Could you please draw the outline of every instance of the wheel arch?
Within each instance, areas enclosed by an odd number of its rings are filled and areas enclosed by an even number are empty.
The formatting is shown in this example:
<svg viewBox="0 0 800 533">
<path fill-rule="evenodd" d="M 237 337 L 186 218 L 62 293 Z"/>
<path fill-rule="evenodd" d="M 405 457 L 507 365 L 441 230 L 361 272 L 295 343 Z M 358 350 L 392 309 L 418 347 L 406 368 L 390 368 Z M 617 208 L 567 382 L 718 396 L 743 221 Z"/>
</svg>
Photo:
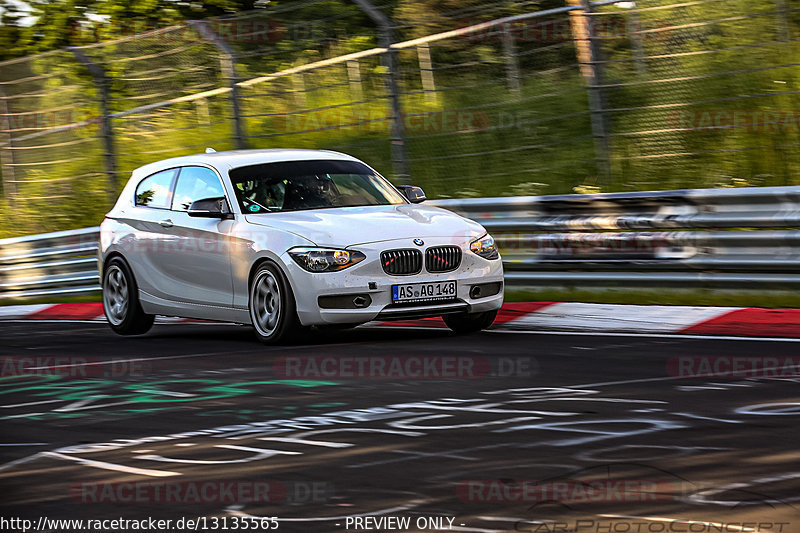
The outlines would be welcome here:
<svg viewBox="0 0 800 533">
<path fill-rule="evenodd" d="M 248 281 L 247 285 L 248 291 L 248 303 L 250 298 L 250 294 L 254 277 L 259 268 L 266 263 L 271 263 L 279 270 L 286 280 L 290 287 L 293 293 L 296 291 L 295 287 L 291 278 L 282 264 L 280 260 L 268 255 L 263 255 L 256 258 L 250 268 L 248 275 Z"/>
<path fill-rule="evenodd" d="M 103 259 L 101 263 L 101 269 L 99 273 L 100 282 L 102 287 L 102 281 L 103 277 L 108 265 L 112 259 L 116 258 L 120 258 L 126 264 L 133 275 L 133 271 L 129 263 L 121 252 L 117 251 L 110 251 Z"/>
<path fill-rule="evenodd" d="M 248 274 L 248 314 L 256 333 L 260 338 L 259 328 L 253 316 L 253 295 L 254 289 L 253 285 L 257 274 L 264 265 L 270 265 L 283 279 L 277 280 L 284 297 L 285 307 L 281 305 L 281 317 L 282 325 L 276 326 L 283 332 L 278 334 L 280 338 L 288 334 L 290 339 L 302 325 L 297 314 L 297 302 L 295 294 L 295 288 L 285 266 L 280 259 L 276 259 L 268 255 L 262 255 L 254 261 Z"/>
</svg>

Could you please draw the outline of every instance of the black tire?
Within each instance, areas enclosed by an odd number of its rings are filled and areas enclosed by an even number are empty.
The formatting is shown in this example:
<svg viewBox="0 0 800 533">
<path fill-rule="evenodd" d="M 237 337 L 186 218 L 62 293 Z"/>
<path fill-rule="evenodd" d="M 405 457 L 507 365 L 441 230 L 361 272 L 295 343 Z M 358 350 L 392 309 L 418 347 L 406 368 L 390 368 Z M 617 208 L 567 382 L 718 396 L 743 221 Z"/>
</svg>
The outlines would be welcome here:
<svg viewBox="0 0 800 533">
<path fill-rule="evenodd" d="M 273 263 L 268 261 L 259 266 L 254 275 L 250 285 L 249 306 L 250 317 L 255 334 L 260 341 L 266 344 L 276 344 L 293 340 L 302 329 L 297 315 L 295 299 L 291 287 L 282 270 Z"/>
<path fill-rule="evenodd" d="M 345 324 L 328 324 L 317 326 L 315 327 L 321 331 L 331 331 L 329 332 L 338 331 L 344 331 L 353 329 L 361 325 L 361 323 L 351 324 L 350 322 Z"/>
<path fill-rule="evenodd" d="M 155 316 L 143 312 L 138 295 L 138 287 L 132 272 L 126 261 L 119 257 L 114 257 L 106 264 L 103 274 L 103 307 L 106 318 L 112 330 L 121 335 L 138 335 L 143 334 L 150 330 L 153 325 Z"/>
<path fill-rule="evenodd" d="M 447 326 L 457 334 L 462 335 L 473 333 L 490 327 L 498 314 L 497 310 L 479 313 L 463 313 L 442 315 L 442 318 Z"/>
</svg>

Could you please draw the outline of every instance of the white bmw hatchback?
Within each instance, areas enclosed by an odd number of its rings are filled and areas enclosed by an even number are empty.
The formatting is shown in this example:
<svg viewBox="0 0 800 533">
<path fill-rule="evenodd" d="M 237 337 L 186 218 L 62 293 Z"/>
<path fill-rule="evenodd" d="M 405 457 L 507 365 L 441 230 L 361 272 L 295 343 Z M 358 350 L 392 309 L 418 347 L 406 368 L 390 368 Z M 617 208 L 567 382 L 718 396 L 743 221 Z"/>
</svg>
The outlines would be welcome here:
<svg viewBox="0 0 800 533">
<path fill-rule="evenodd" d="M 449 211 L 420 203 L 426 199 L 419 187 L 395 187 L 366 164 L 350 156 L 336 152 L 304 150 L 240 150 L 172 158 L 138 168 L 102 224 L 99 257 L 105 314 L 113 330 L 123 335 L 140 334 L 150 330 L 155 314 L 251 324 L 260 340 L 277 343 L 306 326 L 356 325 L 375 320 L 396 320 L 440 316 L 457 333 L 467 333 L 489 327 L 503 301 L 503 268 L 493 240 L 481 225 Z"/>
</svg>

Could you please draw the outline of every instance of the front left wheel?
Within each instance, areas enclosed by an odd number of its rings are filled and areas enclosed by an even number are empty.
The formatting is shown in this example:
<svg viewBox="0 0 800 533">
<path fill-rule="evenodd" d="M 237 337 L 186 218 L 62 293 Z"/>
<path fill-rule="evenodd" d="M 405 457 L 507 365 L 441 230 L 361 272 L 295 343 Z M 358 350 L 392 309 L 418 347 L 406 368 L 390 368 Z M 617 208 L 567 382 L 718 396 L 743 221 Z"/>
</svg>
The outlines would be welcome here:
<svg viewBox="0 0 800 533">
<path fill-rule="evenodd" d="M 125 261 L 120 257 L 114 257 L 109 262 L 104 270 L 102 289 L 104 313 L 112 330 L 121 335 L 136 335 L 143 334 L 150 330 L 154 321 L 154 315 L 146 314 L 142 309 L 138 296 L 138 290 L 135 279 L 131 270 Z"/>
<path fill-rule="evenodd" d="M 297 316 L 295 300 L 289 283 L 282 271 L 274 263 L 266 262 L 259 267 L 254 276 L 250 288 L 249 309 L 251 321 L 258 339 L 262 342 L 268 344 L 273 344 L 289 340 L 300 330 L 300 324 Z"/>
</svg>

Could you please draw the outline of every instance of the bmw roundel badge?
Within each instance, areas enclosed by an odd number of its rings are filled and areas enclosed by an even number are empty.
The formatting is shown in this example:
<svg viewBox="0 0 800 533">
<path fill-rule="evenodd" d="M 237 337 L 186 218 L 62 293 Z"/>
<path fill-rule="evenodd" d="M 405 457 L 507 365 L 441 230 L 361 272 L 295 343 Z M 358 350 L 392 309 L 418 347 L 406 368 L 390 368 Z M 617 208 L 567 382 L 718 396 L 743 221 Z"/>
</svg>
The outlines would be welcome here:
<svg viewBox="0 0 800 533">
<path fill-rule="evenodd" d="M 422 239 L 416 238 L 412 241 L 418 246 L 422 246 L 424 245 L 424 241 Z"/>
</svg>

